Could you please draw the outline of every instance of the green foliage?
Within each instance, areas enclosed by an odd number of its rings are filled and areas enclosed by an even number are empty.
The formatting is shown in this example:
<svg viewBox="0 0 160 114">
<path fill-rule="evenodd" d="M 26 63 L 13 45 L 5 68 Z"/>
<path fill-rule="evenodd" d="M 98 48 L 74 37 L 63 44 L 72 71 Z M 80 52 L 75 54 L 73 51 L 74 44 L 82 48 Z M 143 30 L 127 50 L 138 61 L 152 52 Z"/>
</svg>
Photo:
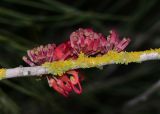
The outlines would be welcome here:
<svg viewBox="0 0 160 114">
<path fill-rule="evenodd" d="M 53 43 L 51 42 L 59 43 L 64 41 L 69 38 L 70 33 L 80 27 L 91 27 L 97 31 L 102 32 L 107 35 L 107 31 L 113 28 L 117 29 L 119 33 L 128 36 L 130 36 L 132 41 L 128 49 L 129 50 L 144 50 L 159 47 L 160 45 L 160 36 L 159 32 L 160 22 L 159 6 L 160 2 L 157 0 L 122 0 L 113 1 L 111 0 L 89 0 L 36 0 L 0 0 L 0 53 L 0 65 L 7 68 L 14 67 L 21 65 L 26 66 L 26 64 L 22 61 L 21 57 L 26 54 L 26 50 L 42 44 Z M 103 70 L 91 69 L 84 70 L 85 79 L 82 83 L 84 90 L 83 94 L 79 96 L 73 94 L 68 98 L 64 98 L 48 87 L 46 79 L 42 79 L 24 78 L 20 78 L 0 81 L 0 113 L 3 114 L 33 114 L 37 113 L 39 114 L 58 113 L 62 114 L 79 113 L 87 114 L 92 112 L 96 114 L 103 113 L 113 114 L 117 113 L 144 114 L 152 114 L 150 113 L 159 114 L 160 112 L 159 106 L 160 104 L 159 97 L 160 97 L 158 92 L 154 93 L 148 100 L 136 105 L 132 107 L 123 107 L 128 101 L 146 90 L 159 79 L 159 61 L 154 61 L 152 62 L 148 62 L 141 64 L 131 64 L 127 66 L 119 65 L 115 65 L 105 66 Z"/>
</svg>

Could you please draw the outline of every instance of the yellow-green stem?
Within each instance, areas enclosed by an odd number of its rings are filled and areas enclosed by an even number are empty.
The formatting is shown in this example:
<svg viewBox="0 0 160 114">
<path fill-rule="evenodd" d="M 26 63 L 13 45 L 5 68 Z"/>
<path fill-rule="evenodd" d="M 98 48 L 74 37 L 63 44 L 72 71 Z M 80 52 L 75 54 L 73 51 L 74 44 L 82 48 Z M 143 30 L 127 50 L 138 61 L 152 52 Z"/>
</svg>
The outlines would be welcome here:
<svg viewBox="0 0 160 114">
<path fill-rule="evenodd" d="M 48 69 L 49 73 L 60 76 L 67 71 L 72 69 L 83 68 L 88 68 L 101 66 L 109 64 L 127 64 L 133 62 L 134 62 L 138 63 L 143 61 L 148 60 L 154 59 L 154 56 L 156 57 L 155 59 L 160 59 L 160 49 L 151 49 L 151 50 L 135 52 L 121 52 L 119 53 L 115 51 L 110 51 L 107 53 L 101 56 L 93 57 L 88 57 L 86 56 L 82 53 L 80 53 L 78 58 L 75 60 L 69 60 L 61 61 L 47 62 L 42 65 L 44 67 Z"/>
</svg>

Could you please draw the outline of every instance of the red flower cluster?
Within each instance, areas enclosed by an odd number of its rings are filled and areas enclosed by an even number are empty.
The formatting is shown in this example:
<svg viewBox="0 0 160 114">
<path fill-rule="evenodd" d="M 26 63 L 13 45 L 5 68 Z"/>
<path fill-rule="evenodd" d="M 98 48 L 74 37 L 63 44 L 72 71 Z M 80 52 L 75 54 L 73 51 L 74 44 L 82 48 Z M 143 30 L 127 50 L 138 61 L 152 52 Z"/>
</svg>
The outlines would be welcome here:
<svg viewBox="0 0 160 114">
<path fill-rule="evenodd" d="M 125 49 L 125 47 L 129 44 L 130 40 L 129 38 L 125 38 L 121 40 L 119 40 L 119 37 L 117 33 L 113 30 L 111 31 L 109 36 L 107 38 L 100 33 L 97 33 L 95 32 L 91 29 L 79 29 L 71 34 L 70 37 L 71 47 L 73 48 L 74 52 L 75 53 L 80 54 L 78 53 L 82 52 L 87 55 L 91 55 L 102 54 L 106 53 L 110 50 L 115 50 L 119 52 Z"/>
<path fill-rule="evenodd" d="M 116 32 L 111 30 L 110 34 L 107 39 L 100 33 L 95 32 L 91 29 L 83 29 L 81 28 L 76 31 L 70 34 L 70 40 L 57 46 L 54 44 L 49 44 L 45 46 L 40 46 L 31 50 L 27 51 L 27 53 L 28 57 L 24 55 L 23 59 L 26 63 L 32 66 L 40 65 L 46 62 L 50 62 L 54 61 L 72 59 L 76 59 L 80 53 L 82 51 L 85 55 L 90 56 L 102 55 L 106 53 L 110 50 L 114 50 L 119 52 L 125 49 L 125 47 L 129 44 L 130 40 L 131 39 L 125 39 L 119 40 L 119 38 Z M 81 84 L 79 83 L 80 79 L 78 75 L 78 71 L 76 70 L 71 70 L 60 76 L 56 76 L 50 75 L 52 76 L 47 76 L 48 81 L 50 86 L 58 92 L 65 96 L 68 96 L 71 91 L 73 91 L 79 94 L 82 92 Z"/>
</svg>

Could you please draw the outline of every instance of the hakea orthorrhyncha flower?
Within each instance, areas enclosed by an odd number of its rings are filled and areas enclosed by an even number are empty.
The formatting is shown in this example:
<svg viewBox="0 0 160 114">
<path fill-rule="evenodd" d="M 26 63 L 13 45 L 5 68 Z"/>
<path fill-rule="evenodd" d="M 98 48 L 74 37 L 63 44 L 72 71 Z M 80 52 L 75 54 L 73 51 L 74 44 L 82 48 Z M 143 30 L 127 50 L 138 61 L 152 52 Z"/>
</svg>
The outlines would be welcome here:
<svg viewBox="0 0 160 114">
<path fill-rule="evenodd" d="M 74 32 L 70 35 L 70 39 L 71 45 L 74 51 L 74 53 L 79 54 L 81 52 L 89 56 L 90 55 L 102 54 L 106 53 L 110 50 L 114 50 L 119 52 L 125 49 L 125 47 L 129 44 L 130 40 L 129 38 L 125 38 L 121 40 L 120 40 L 118 35 L 114 30 L 110 31 L 110 35 L 107 38 L 107 40 L 101 33 L 97 33 L 95 32 L 91 29 L 81 29 L 80 27 L 80 29 Z"/>
<path fill-rule="evenodd" d="M 29 50 L 27 51 L 28 57 L 24 56 L 23 59 L 23 60 L 31 66 L 40 65 L 46 62 L 58 61 L 59 60 L 65 60 L 69 58 L 73 58 L 75 56 L 72 53 L 72 49 L 69 41 L 66 42 L 61 44 L 56 47 L 56 45 L 54 44 L 49 44 L 45 46 L 40 46 L 31 50 Z M 73 90 L 78 94 L 80 94 L 82 91 L 82 89 L 80 84 L 78 75 L 78 71 L 74 70 L 71 70 L 60 76 L 47 75 L 48 82 L 50 87 L 51 87 L 57 91 L 58 92 L 65 96 L 68 96 L 69 92 L 71 92 Z"/>
<path fill-rule="evenodd" d="M 31 66 L 41 65 L 46 62 L 50 62 L 62 60 L 72 59 L 76 59 L 81 52 L 85 54 L 87 56 L 99 56 L 104 54 L 111 50 L 113 50 L 119 52 L 123 51 L 128 44 L 129 44 L 130 40 L 129 38 L 120 40 L 118 34 L 113 30 L 111 31 L 109 36 L 107 38 L 103 35 L 100 33 L 95 32 L 91 29 L 83 29 L 81 28 L 76 31 L 72 33 L 71 32 L 70 38 L 67 42 L 60 44 L 57 46 L 54 44 L 49 44 L 45 46 L 40 46 L 31 50 L 27 51 L 28 56 L 24 56 L 23 59 L 25 62 Z M 65 96 L 68 96 L 70 92 L 74 91 L 78 94 L 81 94 L 82 90 L 82 88 L 80 82 L 80 76 L 77 75 L 79 74 L 78 70 L 70 70 L 60 76 L 47 75 L 48 82 L 50 87 L 51 87 L 55 90 L 61 94 Z"/>
</svg>

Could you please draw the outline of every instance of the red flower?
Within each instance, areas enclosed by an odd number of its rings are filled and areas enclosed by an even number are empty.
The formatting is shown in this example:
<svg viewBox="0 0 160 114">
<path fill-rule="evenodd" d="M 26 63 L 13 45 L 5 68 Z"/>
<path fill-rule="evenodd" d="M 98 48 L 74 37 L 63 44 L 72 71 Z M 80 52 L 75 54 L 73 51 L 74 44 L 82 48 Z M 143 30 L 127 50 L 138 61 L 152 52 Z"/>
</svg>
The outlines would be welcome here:
<svg viewBox="0 0 160 114">
<path fill-rule="evenodd" d="M 88 56 L 92 56 L 101 55 L 106 53 L 110 50 L 114 50 L 119 52 L 125 49 L 125 47 L 129 44 L 130 40 L 131 39 L 125 39 L 119 40 L 119 38 L 116 32 L 115 31 L 111 31 L 109 37 L 108 35 L 107 39 L 100 33 L 95 32 L 91 29 L 83 29 L 81 28 L 76 31 L 70 34 L 70 40 L 57 46 L 57 48 L 55 44 L 49 44 L 45 46 L 40 46 L 31 50 L 27 51 L 28 57 L 24 56 L 23 59 L 25 62 L 31 66 L 40 65 L 46 62 L 59 61 L 59 60 L 76 59 L 78 56 L 80 52 L 82 52 L 86 55 Z M 74 91 L 75 93 L 80 94 L 82 91 L 81 85 L 79 81 L 80 81 L 77 70 L 71 70 L 60 76 L 55 76 L 51 75 L 49 76 L 47 75 L 48 82 L 50 86 L 51 87 L 55 90 L 61 94 L 65 96 L 68 96 L 70 92 Z"/>
<path fill-rule="evenodd" d="M 71 34 L 70 37 L 70 39 L 71 45 L 73 49 L 75 54 L 80 54 L 78 53 L 82 52 L 87 55 L 90 56 L 88 55 L 92 55 L 100 53 L 105 53 L 105 48 L 107 44 L 107 40 L 106 39 L 101 33 L 97 33 L 95 32 L 91 29 L 83 29 L 81 28 Z"/>
<path fill-rule="evenodd" d="M 25 62 L 31 66 L 41 65 L 42 64 L 46 62 L 50 62 L 53 61 L 53 56 L 52 56 L 56 47 L 56 45 L 54 44 L 49 44 L 45 46 L 42 45 L 38 47 L 31 50 L 28 50 L 27 53 L 28 57 L 24 56 L 23 59 Z"/>
<path fill-rule="evenodd" d="M 70 35 L 70 39 L 71 45 L 73 49 L 75 54 L 79 54 L 81 52 L 89 56 L 92 55 L 102 54 L 106 53 L 110 50 L 115 50 L 119 52 L 123 50 L 129 44 L 130 40 L 131 39 L 125 39 L 125 38 L 120 41 L 118 35 L 115 31 L 111 31 L 110 34 L 107 39 L 100 33 L 95 32 L 91 29 L 84 29 L 80 28 L 80 29 L 74 32 Z"/>
<path fill-rule="evenodd" d="M 61 44 L 56 47 L 56 45 L 54 44 L 49 44 L 45 46 L 40 46 L 31 50 L 29 50 L 27 51 L 28 57 L 24 56 L 23 59 L 23 60 L 31 66 L 41 65 L 42 64 L 46 62 L 49 62 L 61 60 L 65 60 L 69 58 L 75 58 L 72 52 L 73 49 L 71 48 L 70 43 L 69 41 L 66 42 Z M 52 75 L 48 76 L 47 77 L 49 85 L 58 92 L 65 96 L 69 96 L 68 95 L 72 90 L 79 94 L 83 91 L 82 90 L 79 80 L 78 71 L 72 70 L 67 72 L 61 76 L 56 76 L 56 77 Z"/>
<path fill-rule="evenodd" d="M 118 35 L 116 32 L 117 31 L 112 30 L 111 32 L 110 30 L 110 34 L 107 38 L 107 43 L 106 48 L 107 52 L 109 50 L 114 50 L 120 52 L 124 50 L 128 44 L 129 44 L 130 40 L 129 38 L 122 38 L 124 39 L 120 40 Z"/>
<path fill-rule="evenodd" d="M 74 70 L 70 71 L 69 71 L 62 76 L 58 77 L 59 78 L 53 77 L 50 78 L 49 76 L 48 80 L 50 87 L 52 87 L 54 89 L 58 92 L 65 96 L 68 96 L 69 92 L 71 92 L 73 89 L 77 94 L 81 94 L 82 90 L 81 86 L 79 81 L 78 72 Z M 71 75 L 70 77 L 68 76 Z"/>
</svg>

